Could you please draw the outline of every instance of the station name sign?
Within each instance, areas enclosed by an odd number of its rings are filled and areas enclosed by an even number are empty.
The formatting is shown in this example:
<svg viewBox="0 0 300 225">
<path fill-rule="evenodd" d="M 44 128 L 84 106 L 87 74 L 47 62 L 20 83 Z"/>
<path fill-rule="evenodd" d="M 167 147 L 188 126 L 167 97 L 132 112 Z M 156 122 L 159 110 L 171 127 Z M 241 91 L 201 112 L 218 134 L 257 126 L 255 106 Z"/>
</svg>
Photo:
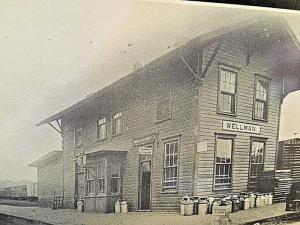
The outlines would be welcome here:
<svg viewBox="0 0 300 225">
<path fill-rule="evenodd" d="M 223 130 L 234 131 L 238 132 L 249 133 L 260 134 L 261 132 L 261 127 L 258 125 L 251 124 L 245 123 L 236 122 L 230 121 L 223 121 Z"/>
</svg>

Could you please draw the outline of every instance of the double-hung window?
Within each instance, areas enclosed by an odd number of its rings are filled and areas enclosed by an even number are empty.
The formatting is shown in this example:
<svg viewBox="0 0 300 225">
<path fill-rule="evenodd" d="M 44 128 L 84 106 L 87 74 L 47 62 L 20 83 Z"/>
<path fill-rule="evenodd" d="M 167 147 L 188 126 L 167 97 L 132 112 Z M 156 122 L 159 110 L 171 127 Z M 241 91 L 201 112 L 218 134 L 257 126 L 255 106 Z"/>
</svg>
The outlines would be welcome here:
<svg viewBox="0 0 300 225">
<path fill-rule="evenodd" d="M 111 189 L 111 193 L 119 193 L 120 191 L 120 185 L 121 187 L 120 180 L 120 172 L 121 166 L 119 162 L 115 160 L 113 160 L 111 164 L 111 183 L 110 181 Z"/>
<path fill-rule="evenodd" d="M 220 66 L 219 71 L 219 78 L 218 107 L 218 112 L 222 113 L 231 114 L 235 114 L 236 112 L 236 91 L 237 73 L 233 71 L 228 70 Z"/>
<path fill-rule="evenodd" d="M 267 120 L 268 108 L 269 85 L 270 87 L 269 80 L 261 78 L 257 76 L 255 80 L 255 91 L 254 95 L 255 95 L 254 99 L 253 116 L 256 119 Z"/>
<path fill-rule="evenodd" d="M 157 121 L 161 121 L 166 120 L 171 118 L 171 98 L 169 97 L 165 97 L 167 98 L 159 99 L 157 102 Z"/>
<path fill-rule="evenodd" d="M 232 157 L 233 145 L 234 139 L 229 137 L 217 137 L 216 142 L 215 163 L 214 187 L 214 190 L 219 190 L 230 189 L 232 184 Z"/>
<path fill-rule="evenodd" d="M 163 188 L 166 189 L 170 189 L 177 188 L 178 176 L 178 156 L 179 146 L 178 141 L 171 141 L 173 142 L 169 142 L 165 143 L 164 148 L 164 165 L 163 184 Z"/>
<path fill-rule="evenodd" d="M 96 163 L 97 176 L 96 185 L 96 194 L 101 194 L 105 193 L 105 179 L 106 175 L 105 170 L 106 172 L 105 167 L 105 161 L 101 161 L 103 162 Z"/>
<path fill-rule="evenodd" d="M 113 115 L 112 128 L 112 133 L 113 135 L 117 135 L 122 134 L 123 130 L 123 120 L 122 113 L 118 113 Z"/>
<path fill-rule="evenodd" d="M 98 120 L 98 124 L 97 135 L 98 140 L 103 140 L 107 138 L 107 127 L 106 118 L 101 118 L 103 119 Z"/>
<path fill-rule="evenodd" d="M 88 166 L 86 171 L 87 173 L 86 172 L 87 186 L 87 195 L 91 195 L 95 194 L 95 167 L 93 166 Z"/>
<path fill-rule="evenodd" d="M 83 127 L 76 127 L 74 130 L 74 137 L 75 147 L 81 147 L 83 143 Z"/>
<path fill-rule="evenodd" d="M 257 177 L 259 173 L 263 170 L 264 158 L 265 145 L 265 141 L 263 140 L 252 140 L 251 144 L 250 163 L 250 177 Z"/>
</svg>

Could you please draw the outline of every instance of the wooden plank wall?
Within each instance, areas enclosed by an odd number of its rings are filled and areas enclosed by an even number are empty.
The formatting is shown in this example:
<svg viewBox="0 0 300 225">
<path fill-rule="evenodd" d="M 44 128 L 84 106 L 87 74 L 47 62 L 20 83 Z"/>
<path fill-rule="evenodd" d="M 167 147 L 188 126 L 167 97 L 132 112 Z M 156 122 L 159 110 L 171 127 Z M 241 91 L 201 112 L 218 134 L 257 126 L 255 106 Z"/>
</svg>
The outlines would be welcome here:
<svg viewBox="0 0 300 225">
<path fill-rule="evenodd" d="M 56 196 L 62 196 L 63 194 L 62 189 L 63 191 L 63 178 L 62 159 L 58 159 L 57 161 L 52 161 L 40 167 L 39 166 L 37 170 L 38 190 L 38 204 L 43 207 L 52 207 L 54 195 L 54 192 Z"/>
<path fill-rule="evenodd" d="M 227 39 L 223 41 L 217 54 L 205 78 L 200 90 L 200 94 L 198 136 L 197 134 L 198 142 L 204 141 L 208 141 L 208 148 L 206 152 L 197 153 L 197 168 L 196 172 L 197 180 L 197 186 L 195 192 L 199 195 L 205 196 L 213 194 L 218 194 L 221 192 L 213 191 L 213 181 L 215 143 L 215 133 L 231 134 L 236 135 L 235 142 L 235 147 L 233 155 L 233 187 L 227 192 L 239 192 L 247 189 L 250 146 L 250 137 L 253 136 L 267 138 L 266 146 L 264 170 L 274 169 L 277 140 L 277 135 L 281 88 L 281 74 L 272 74 L 269 62 L 272 61 L 271 56 L 264 58 L 260 56 L 254 55 L 250 58 L 250 64 L 246 65 L 246 50 L 234 40 Z M 218 74 L 218 64 L 221 63 L 238 68 L 237 83 L 237 116 L 226 116 L 217 113 Z M 252 119 L 252 112 L 254 88 L 254 73 L 262 75 L 271 79 L 269 110 L 268 122 L 263 122 Z M 236 132 L 222 131 L 222 120 L 227 120 L 247 123 L 256 124 L 261 126 L 261 135 L 256 135 Z M 215 43 L 204 50 L 204 66 L 207 63 L 217 43 Z"/>
<path fill-rule="evenodd" d="M 198 93 L 192 77 L 189 73 L 188 68 L 183 64 L 179 56 L 169 60 L 161 61 L 154 64 L 146 69 L 136 72 L 136 77 L 130 85 L 123 89 L 133 91 L 121 98 L 119 93 L 112 93 L 106 104 L 93 105 L 90 110 L 86 112 L 82 121 L 76 117 L 66 117 L 62 119 L 62 130 L 64 151 L 65 171 L 65 195 L 70 198 L 74 196 L 74 188 L 75 184 L 74 175 L 74 156 L 81 151 L 88 151 L 100 149 L 128 150 L 126 163 L 126 167 L 124 172 L 123 197 L 128 200 L 131 210 L 137 210 L 138 204 L 138 179 L 139 157 L 137 147 L 133 145 L 133 140 L 147 135 L 158 134 L 158 140 L 154 145 L 152 165 L 152 177 L 151 188 L 152 210 L 179 210 L 179 200 L 182 195 L 193 193 L 195 141 L 195 127 L 197 119 L 197 109 L 196 100 Z M 177 192 L 170 194 L 163 193 L 162 188 L 164 142 L 176 139 L 180 140 L 180 148 L 179 183 Z M 170 90 L 172 94 L 172 119 L 158 123 L 156 119 L 156 107 L 157 101 L 163 94 L 169 94 Z M 123 134 L 116 136 L 111 136 L 111 120 L 113 113 L 122 112 L 124 129 Z M 97 119 L 102 116 L 107 116 L 108 138 L 103 141 L 97 141 Z M 74 127 L 79 126 L 81 122 L 84 127 L 84 138 L 82 150 L 74 148 Z"/>
</svg>

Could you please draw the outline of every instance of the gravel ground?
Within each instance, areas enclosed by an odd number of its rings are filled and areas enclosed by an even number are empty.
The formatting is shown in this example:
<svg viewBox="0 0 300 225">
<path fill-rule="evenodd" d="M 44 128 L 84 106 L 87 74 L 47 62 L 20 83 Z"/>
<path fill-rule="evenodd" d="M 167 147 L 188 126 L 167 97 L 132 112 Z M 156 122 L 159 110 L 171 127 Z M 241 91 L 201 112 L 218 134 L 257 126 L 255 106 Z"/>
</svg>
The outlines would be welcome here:
<svg viewBox="0 0 300 225">
<path fill-rule="evenodd" d="M 147 212 L 140 213 L 136 212 L 124 214 L 108 214 L 86 213 L 79 213 L 74 210 L 54 210 L 46 208 L 28 207 L 18 207 L 14 206 L 0 205 L 0 213 L 7 214 L 49 223 L 57 225 L 99 225 L 97 224 L 106 225 L 144 225 L 148 224 L 155 225 L 210 225 L 220 224 L 217 222 L 219 218 L 213 215 L 184 217 L 179 214 L 167 214 Z M 285 204 L 275 204 L 273 205 L 230 214 L 231 224 L 239 224 L 244 222 L 248 222 L 260 219 L 277 216 L 285 214 L 284 210 Z"/>
</svg>

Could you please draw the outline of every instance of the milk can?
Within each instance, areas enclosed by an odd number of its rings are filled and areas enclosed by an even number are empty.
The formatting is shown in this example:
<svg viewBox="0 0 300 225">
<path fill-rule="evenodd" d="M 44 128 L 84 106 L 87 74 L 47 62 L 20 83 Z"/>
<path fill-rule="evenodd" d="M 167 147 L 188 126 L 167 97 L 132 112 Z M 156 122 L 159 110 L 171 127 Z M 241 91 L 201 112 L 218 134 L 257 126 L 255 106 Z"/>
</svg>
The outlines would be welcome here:
<svg viewBox="0 0 300 225">
<path fill-rule="evenodd" d="M 198 210 L 198 214 L 201 215 L 206 215 L 208 211 L 208 203 L 207 199 L 203 198 L 201 198 L 199 199 Z"/>
<path fill-rule="evenodd" d="M 245 200 L 243 196 L 239 196 L 239 210 L 244 210 L 244 202 Z"/>
<path fill-rule="evenodd" d="M 209 197 L 207 198 L 208 202 L 208 213 L 211 214 L 212 214 L 213 201 L 214 202 L 215 201 L 214 197 Z"/>
<path fill-rule="evenodd" d="M 255 206 L 255 199 L 256 197 L 254 193 L 251 193 L 249 196 L 250 204 L 250 208 L 254 208 Z"/>
<path fill-rule="evenodd" d="M 78 212 L 83 212 L 83 201 L 81 200 L 80 199 L 77 203 L 77 208 Z"/>
<path fill-rule="evenodd" d="M 257 195 L 256 200 L 256 207 L 258 208 L 262 206 L 262 200 L 261 195 Z"/>
<path fill-rule="evenodd" d="M 124 199 L 121 203 L 121 213 L 127 213 L 128 211 L 128 202 L 125 200 Z"/>
<path fill-rule="evenodd" d="M 268 200 L 265 194 L 262 194 L 261 197 L 261 206 L 266 206 L 268 201 Z"/>
<path fill-rule="evenodd" d="M 192 199 L 193 198 L 187 197 L 189 196 L 184 196 L 183 198 L 182 196 L 181 203 L 181 207 L 180 205 L 181 211 L 181 215 L 188 216 L 192 216 L 193 214 L 193 209 L 194 203 Z"/>
<path fill-rule="evenodd" d="M 240 201 L 238 197 L 234 197 L 232 200 L 232 210 L 233 214 L 234 212 L 238 212 L 240 207 Z"/>
<path fill-rule="evenodd" d="M 121 211 L 121 201 L 118 199 L 115 203 L 115 213 L 120 213 Z"/>
<path fill-rule="evenodd" d="M 199 207 L 198 208 L 199 203 L 199 197 L 198 196 L 194 196 L 193 199 L 193 215 L 198 215 L 199 211 L 198 213 Z"/>
<path fill-rule="evenodd" d="M 245 197 L 244 200 L 244 210 L 246 210 L 250 209 L 250 199 L 247 197 Z"/>
<path fill-rule="evenodd" d="M 264 206 L 267 206 L 269 201 L 269 196 L 266 192 L 266 194 L 264 194 L 265 198 L 264 202 Z"/>
<path fill-rule="evenodd" d="M 270 193 L 268 197 L 268 205 L 272 205 L 273 203 L 273 195 Z"/>
</svg>

